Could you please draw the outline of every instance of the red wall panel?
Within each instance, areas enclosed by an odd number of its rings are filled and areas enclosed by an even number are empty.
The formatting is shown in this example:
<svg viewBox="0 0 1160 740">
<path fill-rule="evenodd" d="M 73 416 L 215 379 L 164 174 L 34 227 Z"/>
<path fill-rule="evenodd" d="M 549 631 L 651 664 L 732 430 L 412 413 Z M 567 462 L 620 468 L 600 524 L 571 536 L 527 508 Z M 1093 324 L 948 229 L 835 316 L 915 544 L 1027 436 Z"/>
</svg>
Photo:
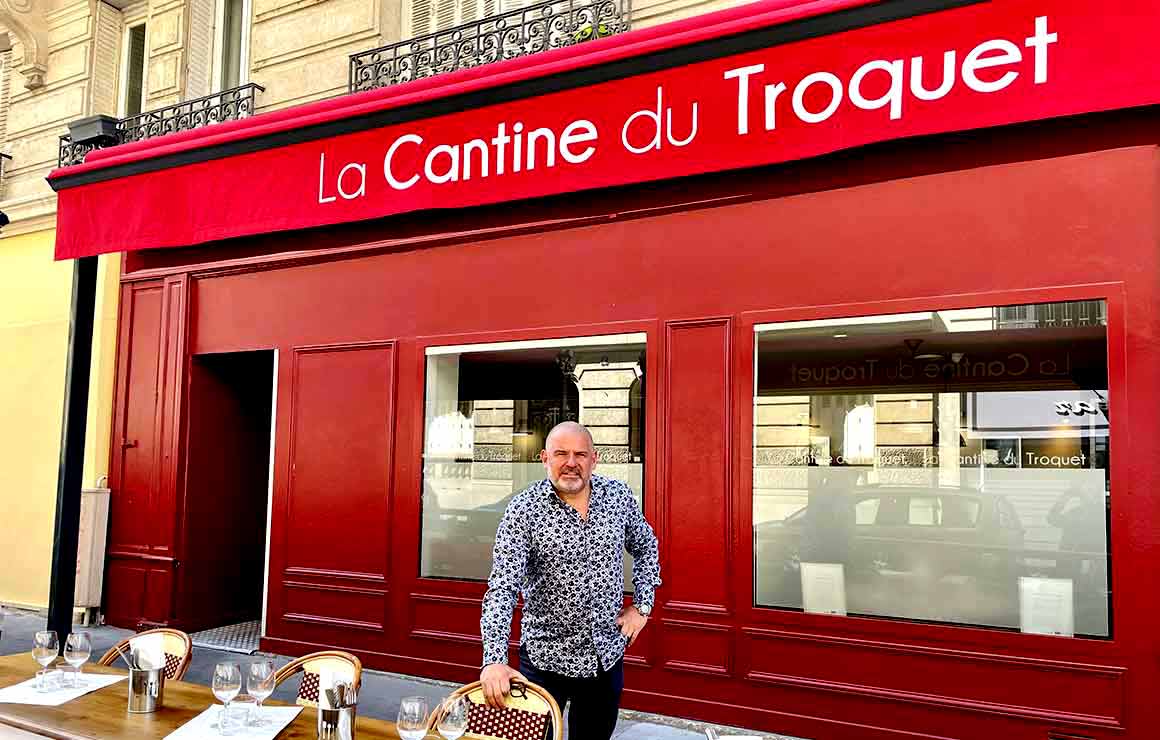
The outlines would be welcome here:
<svg viewBox="0 0 1160 740">
<path fill-rule="evenodd" d="M 708 320 L 671 322 L 666 325 L 665 372 L 666 385 L 665 444 L 664 549 L 667 567 L 664 609 L 726 616 L 730 610 L 730 573 L 732 523 L 729 511 L 730 401 L 731 329 L 729 320 Z"/>
</svg>

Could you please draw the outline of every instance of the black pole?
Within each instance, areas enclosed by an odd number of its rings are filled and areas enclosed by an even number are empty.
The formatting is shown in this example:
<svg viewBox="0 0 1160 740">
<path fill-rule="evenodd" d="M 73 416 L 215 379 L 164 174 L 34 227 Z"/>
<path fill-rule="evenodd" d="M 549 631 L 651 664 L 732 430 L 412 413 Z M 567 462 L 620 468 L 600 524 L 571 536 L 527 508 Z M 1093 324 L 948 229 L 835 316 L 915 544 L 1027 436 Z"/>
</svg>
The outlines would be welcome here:
<svg viewBox="0 0 1160 740">
<path fill-rule="evenodd" d="M 82 486 L 90 376 L 98 257 L 92 256 L 77 259 L 74 264 L 69 340 L 66 370 L 64 402 L 48 614 L 48 629 L 57 631 L 62 649 L 71 629 L 74 605 Z"/>
</svg>

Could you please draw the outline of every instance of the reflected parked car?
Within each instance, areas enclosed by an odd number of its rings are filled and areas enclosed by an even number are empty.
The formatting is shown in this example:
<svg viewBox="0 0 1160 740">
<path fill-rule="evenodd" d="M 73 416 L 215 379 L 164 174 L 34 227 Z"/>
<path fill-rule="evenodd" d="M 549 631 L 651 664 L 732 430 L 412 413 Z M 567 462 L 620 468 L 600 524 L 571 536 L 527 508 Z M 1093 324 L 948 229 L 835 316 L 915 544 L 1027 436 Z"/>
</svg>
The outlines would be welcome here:
<svg viewBox="0 0 1160 740">
<path fill-rule="evenodd" d="M 515 493 L 489 504 L 469 509 L 440 508 L 438 496 L 428 488 L 423 503 L 424 576 L 476 580 L 487 580 L 491 570 L 493 546 L 498 525 Z"/>
<path fill-rule="evenodd" d="M 908 574 L 932 582 L 951 575 L 1009 584 L 1020 571 L 1025 532 L 1013 505 L 1002 495 L 952 489 L 927 489 L 878 486 L 836 491 L 811 492 L 808 504 L 781 521 L 763 523 L 754 527 L 757 601 L 777 606 L 800 597 L 800 562 L 836 562 L 844 564 L 848 580 L 866 580 L 878 575 Z"/>
</svg>

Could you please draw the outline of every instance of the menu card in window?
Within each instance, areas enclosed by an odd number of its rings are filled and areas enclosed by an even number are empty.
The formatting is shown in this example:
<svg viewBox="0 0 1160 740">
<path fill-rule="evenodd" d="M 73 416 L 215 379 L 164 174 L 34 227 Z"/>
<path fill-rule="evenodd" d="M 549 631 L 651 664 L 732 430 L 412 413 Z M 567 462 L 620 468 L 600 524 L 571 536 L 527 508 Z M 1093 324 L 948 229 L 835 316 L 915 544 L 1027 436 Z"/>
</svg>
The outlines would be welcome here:
<svg viewBox="0 0 1160 740">
<path fill-rule="evenodd" d="M 802 562 L 800 566 L 802 583 L 803 608 L 805 612 L 838 615 L 846 615 L 846 597 L 844 583 L 844 568 L 843 564 L 823 563 L 810 563 Z"/>
<path fill-rule="evenodd" d="M 1020 590 L 1020 606 L 1021 632 L 1028 633 L 1074 637 L 1073 580 L 1067 579 L 1021 577 L 1019 582 Z"/>
</svg>

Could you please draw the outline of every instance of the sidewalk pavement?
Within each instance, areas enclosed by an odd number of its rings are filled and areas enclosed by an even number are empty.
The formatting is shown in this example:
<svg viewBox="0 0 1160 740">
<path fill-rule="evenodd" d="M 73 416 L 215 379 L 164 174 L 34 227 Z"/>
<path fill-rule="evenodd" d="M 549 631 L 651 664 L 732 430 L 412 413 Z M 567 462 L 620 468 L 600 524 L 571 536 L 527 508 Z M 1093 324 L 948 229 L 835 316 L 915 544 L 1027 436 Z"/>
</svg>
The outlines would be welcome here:
<svg viewBox="0 0 1160 740">
<path fill-rule="evenodd" d="M 432 702 L 440 701 L 458 685 L 453 683 L 364 669 L 362 691 L 360 695 L 359 714 L 394 721 L 402 697 L 418 695 L 426 696 Z M 704 740 L 706 723 L 622 709 L 614 740 Z M 38 614 L 8 609 L 0 637 L 0 655 L 29 652 L 29 676 L 35 672 L 36 666 L 30 653 L 34 632 L 45 628 L 45 618 Z M 236 660 L 244 664 L 248 656 L 198 647 L 194 649 L 193 659 L 184 680 L 209 686 L 214 666 L 221 660 Z M 92 660 L 96 660 L 118 641 L 130 635 L 130 631 L 107 626 L 76 628 L 90 632 L 93 647 Z M 793 737 L 715 725 L 721 735 L 748 735 L 760 737 L 764 740 L 801 740 Z M 292 703 L 295 697 L 296 683 L 290 682 L 272 696 L 276 699 Z M 288 662 L 290 657 L 272 655 L 278 665 Z"/>
</svg>

